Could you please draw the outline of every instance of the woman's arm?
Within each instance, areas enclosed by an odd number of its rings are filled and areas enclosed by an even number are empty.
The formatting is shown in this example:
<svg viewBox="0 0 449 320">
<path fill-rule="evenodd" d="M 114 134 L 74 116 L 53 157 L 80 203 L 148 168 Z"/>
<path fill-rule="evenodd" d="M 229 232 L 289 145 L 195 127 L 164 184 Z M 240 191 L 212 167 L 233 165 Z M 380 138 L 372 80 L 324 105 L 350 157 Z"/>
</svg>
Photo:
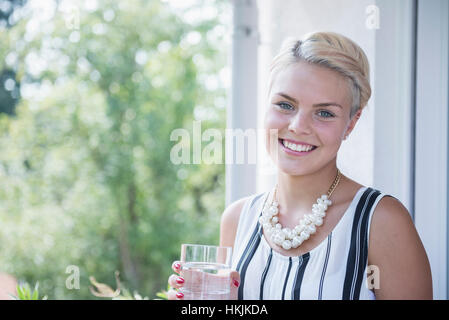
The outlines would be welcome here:
<svg viewBox="0 0 449 320">
<path fill-rule="evenodd" d="M 247 197 L 236 201 L 229 205 L 224 211 L 221 218 L 220 231 L 220 246 L 227 246 L 234 247 L 234 242 L 237 230 L 239 220 L 241 212 L 245 202 L 249 197 Z"/>
<path fill-rule="evenodd" d="M 236 201 L 229 205 L 222 214 L 220 228 L 220 246 L 230 246 L 234 249 L 234 243 L 238 225 L 239 220 L 241 212 L 245 202 L 249 198 L 247 197 Z M 230 300 L 236 300 L 238 296 L 238 288 L 240 284 L 240 276 L 238 272 L 233 269 L 230 274 L 232 284 L 230 294 Z"/>
<path fill-rule="evenodd" d="M 376 299 L 432 299 L 433 295 L 432 290 L 432 283 L 430 266 L 426 252 L 407 209 L 397 200 L 391 197 L 385 197 L 379 201 L 372 218 L 369 243 L 369 265 L 373 265 L 378 268 L 380 277 L 379 288 L 375 290 Z"/>
</svg>

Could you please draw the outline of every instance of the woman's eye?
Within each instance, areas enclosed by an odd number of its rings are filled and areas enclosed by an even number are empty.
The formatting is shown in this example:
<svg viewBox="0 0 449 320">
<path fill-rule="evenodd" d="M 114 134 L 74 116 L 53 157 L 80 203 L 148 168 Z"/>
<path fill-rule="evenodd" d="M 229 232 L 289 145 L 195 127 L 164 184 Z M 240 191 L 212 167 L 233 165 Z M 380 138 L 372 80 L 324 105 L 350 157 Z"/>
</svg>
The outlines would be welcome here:
<svg viewBox="0 0 449 320">
<path fill-rule="evenodd" d="M 325 110 L 321 110 L 318 112 L 319 116 L 326 118 L 330 118 L 335 116 L 330 112 Z"/>
<path fill-rule="evenodd" d="M 281 109 L 290 110 L 294 108 L 289 104 L 284 102 L 280 102 L 280 103 L 275 104 L 280 107 Z"/>
</svg>

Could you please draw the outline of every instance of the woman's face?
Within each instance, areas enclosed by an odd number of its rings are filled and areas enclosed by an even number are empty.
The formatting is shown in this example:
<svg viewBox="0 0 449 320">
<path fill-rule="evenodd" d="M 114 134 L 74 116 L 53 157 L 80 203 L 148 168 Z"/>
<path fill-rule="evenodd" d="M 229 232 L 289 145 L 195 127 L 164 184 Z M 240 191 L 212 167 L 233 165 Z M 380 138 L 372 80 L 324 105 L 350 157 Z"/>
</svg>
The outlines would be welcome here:
<svg viewBox="0 0 449 320">
<path fill-rule="evenodd" d="M 347 134 L 352 130 L 361 112 L 350 119 L 351 93 L 346 81 L 340 74 L 329 69 L 304 62 L 298 62 L 279 72 L 273 79 L 269 99 L 269 106 L 265 116 L 266 146 L 271 158 L 280 170 L 292 175 L 310 174 L 319 170 L 332 162 L 336 157 L 342 141 Z M 277 130 L 277 136 L 270 137 L 270 133 L 273 129 Z"/>
</svg>

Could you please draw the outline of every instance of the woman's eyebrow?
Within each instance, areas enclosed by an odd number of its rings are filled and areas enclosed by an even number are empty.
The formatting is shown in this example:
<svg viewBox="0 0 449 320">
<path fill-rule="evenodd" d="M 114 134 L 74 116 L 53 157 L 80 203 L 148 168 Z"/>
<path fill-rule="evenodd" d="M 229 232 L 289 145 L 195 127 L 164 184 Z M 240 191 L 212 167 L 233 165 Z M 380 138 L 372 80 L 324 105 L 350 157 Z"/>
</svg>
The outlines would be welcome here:
<svg viewBox="0 0 449 320">
<path fill-rule="evenodd" d="M 296 104 L 298 104 L 298 102 L 295 98 L 291 97 L 288 95 L 284 93 L 280 92 L 275 94 L 281 96 L 282 96 L 282 97 L 295 103 Z"/>
<path fill-rule="evenodd" d="M 326 102 L 322 103 L 314 104 L 313 107 L 322 107 L 331 106 L 335 106 L 339 107 L 343 109 L 343 108 L 340 104 L 333 102 Z M 275 94 L 278 94 L 276 95 L 282 96 L 282 97 L 295 103 L 296 104 L 298 104 L 298 101 L 294 98 L 284 93 L 280 92 Z"/>
<path fill-rule="evenodd" d="M 328 102 L 326 103 L 322 103 L 314 104 L 313 107 L 318 107 L 335 106 L 340 107 L 342 110 L 343 108 L 340 104 L 333 102 Z"/>
</svg>

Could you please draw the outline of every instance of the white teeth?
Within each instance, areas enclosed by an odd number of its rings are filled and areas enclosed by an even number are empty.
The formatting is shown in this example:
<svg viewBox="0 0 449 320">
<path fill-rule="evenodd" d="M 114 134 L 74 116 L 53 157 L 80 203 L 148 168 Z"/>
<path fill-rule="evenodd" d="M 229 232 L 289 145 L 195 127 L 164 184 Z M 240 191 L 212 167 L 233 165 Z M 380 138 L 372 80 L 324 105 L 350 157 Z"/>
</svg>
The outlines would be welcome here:
<svg viewBox="0 0 449 320">
<path fill-rule="evenodd" d="M 288 142 L 284 140 L 283 141 L 284 146 L 292 150 L 302 152 L 306 152 L 310 151 L 313 147 L 312 146 L 300 145 L 295 144 Z"/>
</svg>

